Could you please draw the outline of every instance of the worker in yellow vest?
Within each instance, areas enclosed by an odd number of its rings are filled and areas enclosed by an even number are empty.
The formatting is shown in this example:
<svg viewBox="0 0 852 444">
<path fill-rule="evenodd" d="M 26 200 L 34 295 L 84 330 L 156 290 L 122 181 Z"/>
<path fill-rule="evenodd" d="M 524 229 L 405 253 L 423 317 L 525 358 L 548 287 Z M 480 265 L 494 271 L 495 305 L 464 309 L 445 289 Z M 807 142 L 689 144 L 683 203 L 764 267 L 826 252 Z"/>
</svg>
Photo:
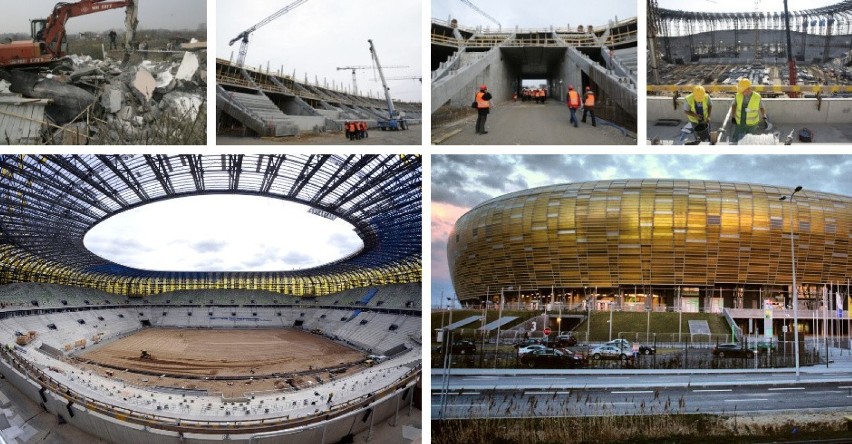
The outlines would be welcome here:
<svg viewBox="0 0 852 444">
<path fill-rule="evenodd" d="M 698 85 L 693 88 L 693 92 L 685 97 L 683 109 L 687 117 L 689 122 L 682 131 L 681 136 L 681 142 L 684 142 L 687 136 L 694 133 L 696 127 L 701 124 L 709 125 L 710 121 L 710 116 L 712 108 L 712 104 L 709 96 L 706 92 L 704 86 Z"/>
<path fill-rule="evenodd" d="M 475 96 L 475 103 L 478 113 L 476 124 L 476 133 L 481 135 L 489 133 L 485 129 L 486 120 L 490 110 L 491 105 L 490 100 L 492 99 L 492 95 L 487 90 L 487 86 L 482 84 Z"/>
<path fill-rule="evenodd" d="M 574 89 L 573 85 L 569 85 L 568 88 L 567 106 L 568 106 L 570 113 L 570 122 L 574 127 L 578 127 L 578 123 L 576 115 L 576 110 L 579 109 L 581 103 L 579 93 Z"/>
<path fill-rule="evenodd" d="M 596 126 L 596 122 L 594 113 L 595 101 L 595 96 L 593 92 L 589 86 L 586 87 L 584 106 L 583 109 L 583 115 L 581 121 L 586 124 L 587 113 L 591 114 L 591 118 L 592 126 Z"/>
<path fill-rule="evenodd" d="M 750 80 L 746 78 L 739 78 L 737 85 L 737 93 L 731 109 L 731 113 L 735 124 L 735 128 L 731 140 L 736 143 L 743 138 L 746 134 L 761 134 L 763 130 L 768 127 L 768 118 L 762 104 L 760 94 L 752 90 L 752 84 Z"/>
</svg>

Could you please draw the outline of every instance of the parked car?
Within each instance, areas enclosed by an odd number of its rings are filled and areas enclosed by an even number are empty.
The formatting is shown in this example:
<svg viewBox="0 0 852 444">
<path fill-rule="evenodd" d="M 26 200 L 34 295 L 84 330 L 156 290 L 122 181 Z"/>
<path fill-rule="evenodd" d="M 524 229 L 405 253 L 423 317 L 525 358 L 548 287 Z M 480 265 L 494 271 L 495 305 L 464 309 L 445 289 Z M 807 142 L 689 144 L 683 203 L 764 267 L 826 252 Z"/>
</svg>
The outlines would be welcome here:
<svg viewBox="0 0 852 444">
<path fill-rule="evenodd" d="M 532 351 L 523 355 L 520 359 L 521 364 L 533 368 L 538 367 L 561 368 L 575 368 L 584 366 L 584 360 L 569 351 L 567 352 L 562 350 L 546 348 Z"/>
<path fill-rule="evenodd" d="M 777 349 L 777 345 L 776 341 L 772 340 L 762 339 L 756 343 L 755 347 L 758 352 L 763 352 L 769 350 L 775 351 Z"/>
<path fill-rule="evenodd" d="M 558 336 L 556 341 L 558 346 L 566 346 L 571 347 L 577 345 L 578 341 L 572 334 L 564 334 L 559 336 Z"/>
<path fill-rule="evenodd" d="M 476 353 L 476 348 L 475 344 L 471 341 L 467 340 L 462 340 L 453 343 L 452 348 L 452 354 L 457 354 L 462 355 Z"/>
<path fill-rule="evenodd" d="M 513 346 L 516 348 L 520 348 L 525 347 L 531 345 L 542 345 L 546 344 L 547 341 L 543 338 L 530 338 L 520 341 Z"/>
<path fill-rule="evenodd" d="M 529 345 L 525 347 L 522 347 L 518 349 L 518 354 L 520 355 L 524 355 L 528 353 L 532 352 L 536 350 L 544 350 L 548 348 L 545 345 L 535 344 L 533 345 Z"/>
<path fill-rule="evenodd" d="M 629 355 L 633 350 L 633 346 L 631 342 L 623 338 L 619 338 L 610 341 L 604 344 L 617 347 L 622 350 L 626 351 Z M 651 345 L 639 345 L 638 350 L 639 354 L 647 355 L 656 354 L 656 350 L 655 346 Z"/>
<path fill-rule="evenodd" d="M 607 359 L 626 359 L 632 354 L 632 350 L 627 350 L 611 345 L 602 345 L 591 350 L 590 355 L 594 360 Z"/>
<path fill-rule="evenodd" d="M 741 357 L 752 358 L 757 353 L 752 349 L 743 348 L 741 344 L 733 343 L 726 343 L 724 344 L 719 344 L 713 348 L 712 353 L 715 357 L 723 358 L 730 357 Z"/>
</svg>

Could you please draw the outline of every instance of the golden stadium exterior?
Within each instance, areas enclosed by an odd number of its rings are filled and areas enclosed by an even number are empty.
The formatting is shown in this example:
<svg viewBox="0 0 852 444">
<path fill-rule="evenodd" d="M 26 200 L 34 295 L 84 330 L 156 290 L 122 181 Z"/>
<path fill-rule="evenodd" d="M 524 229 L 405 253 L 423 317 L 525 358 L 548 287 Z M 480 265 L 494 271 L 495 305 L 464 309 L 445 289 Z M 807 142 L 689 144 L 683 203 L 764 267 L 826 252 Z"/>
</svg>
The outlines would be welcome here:
<svg viewBox="0 0 852 444">
<path fill-rule="evenodd" d="M 797 281 L 803 306 L 815 301 L 823 288 L 830 285 L 846 285 L 852 269 L 849 260 L 852 231 L 852 197 L 806 190 L 796 193 L 791 208 L 790 188 L 753 184 L 695 180 L 641 179 L 560 184 L 507 194 L 476 206 L 458 220 L 448 240 L 448 258 L 453 284 L 459 300 L 465 304 L 480 304 L 484 300 L 499 303 L 502 292 L 506 303 L 529 305 L 543 304 L 616 303 L 623 308 L 665 310 L 681 298 L 681 304 L 694 303 L 699 310 L 716 311 L 721 307 L 758 308 L 763 300 L 790 307 L 791 271 L 790 219 L 794 213 Z"/>
</svg>

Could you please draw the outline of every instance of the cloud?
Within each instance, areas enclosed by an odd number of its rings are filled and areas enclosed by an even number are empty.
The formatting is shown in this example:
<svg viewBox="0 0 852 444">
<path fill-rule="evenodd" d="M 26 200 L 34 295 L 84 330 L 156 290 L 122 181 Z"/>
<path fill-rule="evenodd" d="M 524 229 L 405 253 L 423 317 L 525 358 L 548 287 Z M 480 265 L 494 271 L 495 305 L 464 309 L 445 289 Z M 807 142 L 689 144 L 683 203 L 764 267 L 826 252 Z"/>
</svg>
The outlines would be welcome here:
<svg viewBox="0 0 852 444">
<path fill-rule="evenodd" d="M 301 252 L 291 251 L 278 258 L 285 263 L 290 265 L 295 268 L 303 268 L 318 264 L 317 263 L 315 258 L 307 254 Z"/>
<path fill-rule="evenodd" d="M 218 240 L 204 240 L 192 243 L 191 248 L 196 252 L 200 254 L 203 253 L 217 253 L 223 251 L 227 247 L 228 243 L 226 241 Z"/>
</svg>

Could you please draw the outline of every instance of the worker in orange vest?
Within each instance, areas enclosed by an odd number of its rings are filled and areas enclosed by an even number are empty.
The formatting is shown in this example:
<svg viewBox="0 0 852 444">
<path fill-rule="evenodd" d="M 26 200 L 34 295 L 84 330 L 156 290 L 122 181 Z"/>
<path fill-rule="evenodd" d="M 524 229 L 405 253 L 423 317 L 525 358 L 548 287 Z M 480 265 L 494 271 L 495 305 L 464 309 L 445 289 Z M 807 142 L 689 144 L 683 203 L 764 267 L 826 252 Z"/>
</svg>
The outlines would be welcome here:
<svg viewBox="0 0 852 444">
<path fill-rule="evenodd" d="M 363 137 L 364 138 L 368 138 L 368 126 L 366 122 L 365 121 L 361 121 L 360 123 L 361 125 L 361 129 Z"/>
<path fill-rule="evenodd" d="M 351 140 L 351 124 L 349 121 L 345 121 L 344 123 L 344 127 L 345 137 L 350 140 Z"/>
<path fill-rule="evenodd" d="M 570 111 L 570 122 L 574 127 L 578 127 L 578 123 L 576 115 L 576 111 L 580 106 L 580 96 L 578 92 L 574 90 L 573 85 L 569 85 L 568 90 L 567 105 Z"/>
<path fill-rule="evenodd" d="M 488 133 L 485 129 L 486 120 L 490 110 L 491 105 L 490 100 L 492 99 L 492 95 L 487 90 L 487 86 L 482 84 L 475 96 L 475 100 L 474 104 L 477 109 L 478 113 L 476 124 L 476 134 L 484 135 Z"/>
<path fill-rule="evenodd" d="M 587 113 L 591 114 L 591 118 L 592 126 L 596 126 L 596 123 L 594 111 L 595 101 L 595 97 L 593 92 L 589 86 L 587 86 L 586 89 L 582 120 L 583 123 L 586 123 L 586 119 Z"/>
</svg>

